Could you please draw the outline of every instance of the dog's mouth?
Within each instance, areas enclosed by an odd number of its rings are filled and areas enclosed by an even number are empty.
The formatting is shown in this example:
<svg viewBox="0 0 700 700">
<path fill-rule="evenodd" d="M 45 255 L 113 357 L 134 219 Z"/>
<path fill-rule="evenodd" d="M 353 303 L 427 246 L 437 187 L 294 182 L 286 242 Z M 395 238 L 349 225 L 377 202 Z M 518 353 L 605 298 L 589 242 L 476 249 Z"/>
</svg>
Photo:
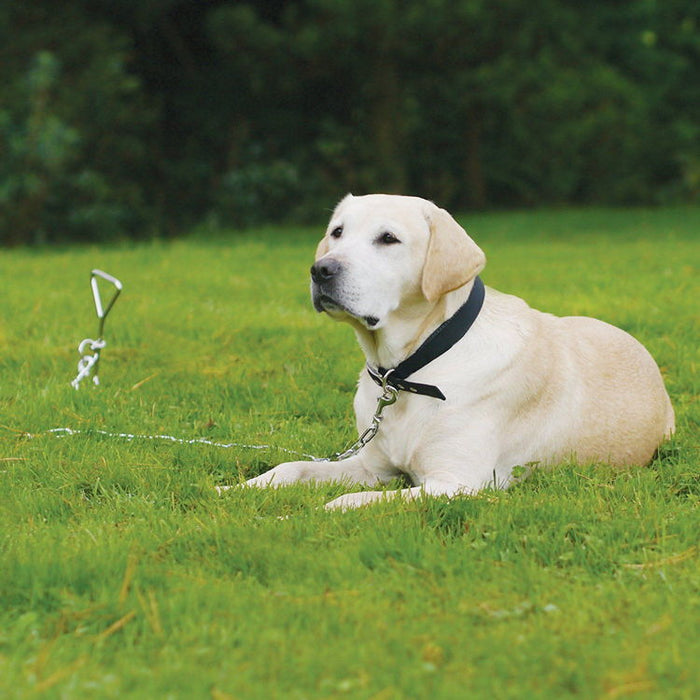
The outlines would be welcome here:
<svg viewBox="0 0 700 700">
<path fill-rule="evenodd" d="M 315 288 L 312 297 L 314 307 L 317 312 L 326 312 L 331 315 L 338 312 L 346 314 L 362 322 L 370 329 L 376 327 L 379 322 L 379 318 L 371 315 L 359 315 L 333 297 L 320 291 L 320 289 Z"/>
<path fill-rule="evenodd" d="M 316 311 L 320 312 L 337 310 L 346 311 L 342 304 L 329 295 L 318 292 L 313 294 L 313 304 Z"/>
</svg>

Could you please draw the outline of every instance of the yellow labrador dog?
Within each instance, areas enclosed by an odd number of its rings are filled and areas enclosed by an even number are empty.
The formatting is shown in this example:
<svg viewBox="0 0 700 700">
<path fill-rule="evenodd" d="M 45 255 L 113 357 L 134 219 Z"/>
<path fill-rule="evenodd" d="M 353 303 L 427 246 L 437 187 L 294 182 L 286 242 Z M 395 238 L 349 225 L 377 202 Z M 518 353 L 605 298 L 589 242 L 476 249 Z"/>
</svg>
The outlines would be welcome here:
<svg viewBox="0 0 700 700">
<path fill-rule="evenodd" d="M 485 254 L 446 211 L 421 198 L 377 194 L 343 199 L 334 212 L 311 269 L 314 308 L 351 325 L 368 362 L 361 374 L 354 403 L 358 430 L 370 425 L 382 387 L 397 399 L 385 408 L 377 436 L 356 454 L 338 462 L 286 462 L 245 483 L 251 486 L 276 486 L 298 481 L 337 481 L 368 486 L 381 484 L 405 474 L 415 486 L 396 492 L 410 498 L 423 493 L 449 495 L 473 493 L 489 485 L 508 486 L 515 466 L 549 465 L 568 460 L 624 465 L 647 464 L 662 441 L 674 431 L 674 413 L 657 365 L 645 348 L 626 332 L 601 321 L 584 317 L 558 317 L 532 309 L 521 299 L 484 287 L 478 275 L 485 265 Z M 353 508 L 387 496 L 386 491 L 365 491 L 346 494 L 328 504 L 330 508 Z"/>
</svg>

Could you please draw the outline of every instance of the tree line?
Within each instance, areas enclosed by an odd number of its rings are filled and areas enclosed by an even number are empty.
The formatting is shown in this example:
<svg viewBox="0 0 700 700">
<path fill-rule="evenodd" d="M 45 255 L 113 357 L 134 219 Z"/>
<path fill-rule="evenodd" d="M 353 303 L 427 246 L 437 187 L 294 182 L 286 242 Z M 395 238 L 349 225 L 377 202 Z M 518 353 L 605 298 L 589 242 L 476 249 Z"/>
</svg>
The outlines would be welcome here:
<svg viewBox="0 0 700 700">
<path fill-rule="evenodd" d="M 172 235 L 200 222 L 237 227 L 275 221 L 318 220 L 344 193 L 378 191 L 418 194 L 455 209 L 570 203 L 653 204 L 696 200 L 700 183 L 700 5 L 694 0 L 445 0 L 146 0 L 36 0 L 3 4 L 0 8 L 0 241 L 7 244 Z"/>
</svg>

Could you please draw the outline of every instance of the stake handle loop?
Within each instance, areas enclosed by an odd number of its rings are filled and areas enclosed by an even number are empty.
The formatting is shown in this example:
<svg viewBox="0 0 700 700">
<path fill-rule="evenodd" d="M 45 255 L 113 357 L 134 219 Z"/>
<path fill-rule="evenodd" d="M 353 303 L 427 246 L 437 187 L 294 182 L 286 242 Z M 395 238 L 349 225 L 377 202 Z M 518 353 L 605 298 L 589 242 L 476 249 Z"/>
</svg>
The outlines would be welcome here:
<svg viewBox="0 0 700 700">
<path fill-rule="evenodd" d="M 97 315 L 100 322 L 99 324 L 98 339 L 102 338 L 104 323 L 107 316 L 121 292 L 123 287 L 121 281 L 105 272 L 98 269 L 92 269 L 90 281 Z M 112 284 L 115 288 L 115 292 L 106 307 L 103 307 L 101 296 L 98 285 L 98 277 Z"/>
</svg>

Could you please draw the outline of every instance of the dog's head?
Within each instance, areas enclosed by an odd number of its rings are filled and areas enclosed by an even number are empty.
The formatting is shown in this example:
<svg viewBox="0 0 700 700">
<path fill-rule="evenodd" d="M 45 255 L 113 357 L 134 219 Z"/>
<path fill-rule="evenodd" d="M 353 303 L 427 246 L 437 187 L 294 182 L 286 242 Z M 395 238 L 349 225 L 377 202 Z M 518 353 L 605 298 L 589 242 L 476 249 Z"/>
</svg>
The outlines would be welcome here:
<svg viewBox="0 0 700 700">
<path fill-rule="evenodd" d="M 315 262 L 311 269 L 311 288 L 314 307 L 340 320 L 354 318 L 371 331 L 382 327 L 392 313 L 400 309 L 407 311 L 412 307 L 436 302 L 441 296 L 466 284 L 474 278 L 485 265 L 485 255 L 450 214 L 429 201 L 414 197 L 375 194 L 358 197 L 349 195 L 340 202 L 332 216 L 325 236 L 318 245 Z"/>
</svg>

